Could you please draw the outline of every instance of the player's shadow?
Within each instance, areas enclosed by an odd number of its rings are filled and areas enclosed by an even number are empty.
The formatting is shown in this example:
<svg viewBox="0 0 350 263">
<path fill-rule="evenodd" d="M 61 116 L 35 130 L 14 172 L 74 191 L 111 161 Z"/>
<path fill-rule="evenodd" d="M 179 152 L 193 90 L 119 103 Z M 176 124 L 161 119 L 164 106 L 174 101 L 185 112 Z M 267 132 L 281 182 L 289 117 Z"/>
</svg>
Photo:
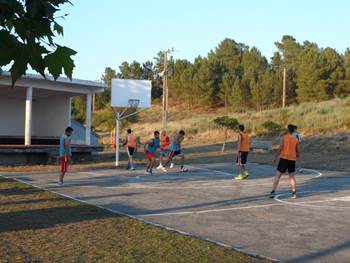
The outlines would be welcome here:
<svg viewBox="0 0 350 263">
<path fill-rule="evenodd" d="M 294 263 L 301 262 L 309 262 L 317 260 L 321 262 L 323 262 L 322 258 L 330 256 L 331 257 L 332 255 L 341 251 L 348 250 L 350 249 L 350 240 L 349 240 L 345 242 L 329 248 L 320 250 L 309 254 L 293 258 L 288 260 L 288 262 L 296 262 Z M 326 262 L 332 262 L 331 259 L 327 259 L 330 260 Z"/>
</svg>

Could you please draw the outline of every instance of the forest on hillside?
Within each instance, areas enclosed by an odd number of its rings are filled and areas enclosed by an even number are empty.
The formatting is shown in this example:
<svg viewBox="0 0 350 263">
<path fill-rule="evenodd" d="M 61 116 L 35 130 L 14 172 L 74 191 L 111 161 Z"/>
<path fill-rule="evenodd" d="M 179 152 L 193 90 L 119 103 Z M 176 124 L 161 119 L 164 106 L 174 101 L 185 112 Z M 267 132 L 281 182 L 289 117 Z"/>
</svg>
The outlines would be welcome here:
<svg viewBox="0 0 350 263">
<path fill-rule="evenodd" d="M 282 95 L 283 69 L 286 68 L 287 74 L 287 105 L 311 101 L 322 101 L 337 97 L 344 97 L 350 95 L 350 48 L 342 53 L 330 47 L 323 48 L 314 43 L 307 41 L 300 43 L 293 36 L 285 35 L 280 42 L 276 42 L 276 52 L 269 60 L 255 47 L 250 47 L 242 43 L 238 43 L 234 40 L 227 38 L 222 41 L 204 57 L 199 56 L 192 62 L 185 59 L 175 59 L 170 56 L 168 63 L 168 69 L 172 73 L 168 80 L 170 103 L 185 104 L 188 108 L 199 107 L 209 109 L 215 107 L 225 107 L 231 111 L 238 112 L 243 112 L 247 110 L 259 110 L 270 108 L 280 107 L 282 103 Z M 161 98 L 162 92 L 162 80 L 158 73 L 163 72 L 163 53 L 159 52 L 153 61 L 139 62 L 122 62 L 118 70 L 107 67 L 101 78 L 108 85 L 108 89 L 102 94 L 97 95 L 95 99 L 95 110 L 104 109 L 110 105 L 110 86 L 112 78 L 135 79 L 145 79 L 152 80 L 152 98 Z M 83 110 L 83 100 L 76 99 L 73 106 L 76 114 Z"/>
</svg>

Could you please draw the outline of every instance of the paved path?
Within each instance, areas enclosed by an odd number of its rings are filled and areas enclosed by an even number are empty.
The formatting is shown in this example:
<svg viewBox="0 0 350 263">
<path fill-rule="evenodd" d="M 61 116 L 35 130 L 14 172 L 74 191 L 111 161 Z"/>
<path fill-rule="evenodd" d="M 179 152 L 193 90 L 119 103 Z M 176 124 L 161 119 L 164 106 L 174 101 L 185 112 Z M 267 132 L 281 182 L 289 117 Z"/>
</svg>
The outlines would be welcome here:
<svg viewBox="0 0 350 263">
<path fill-rule="evenodd" d="M 141 170 L 130 172 L 123 170 L 99 170 L 84 172 L 74 172 L 67 176 L 65 185 L 61 187 L 56 186 L 56 175 L 52 173 L 35 173 L 8 175 L 34 185 L 121 213 L 129 215 L 226 244 L 250 253 L 258 254 L 288 262 L 350 262 L 350 174 L 326 171 L 320 173 L 308 169 L 297 175 L 298 187 L 298 199 L 291 200 L 287 175 L 283 177 L 276 199 L 268 199 L 274 168 L 270 166 L 250 164 L 251 176 L 247 181 L 232 181 L 232 164 L 224 164 L 198 165 L 190 168 L 189 173 L 180 173 L 175 169 L 166 174 L 159 172 L 152 176 L 144 176 Z"/>
</svg>

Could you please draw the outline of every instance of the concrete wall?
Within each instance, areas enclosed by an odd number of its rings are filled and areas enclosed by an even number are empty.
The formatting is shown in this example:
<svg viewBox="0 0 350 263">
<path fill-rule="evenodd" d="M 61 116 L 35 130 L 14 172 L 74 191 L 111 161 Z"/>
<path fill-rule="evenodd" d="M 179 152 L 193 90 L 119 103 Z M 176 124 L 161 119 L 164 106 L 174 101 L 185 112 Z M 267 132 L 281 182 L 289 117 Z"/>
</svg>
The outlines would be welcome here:
<svg viewBox="0 0 350 263">
<path fill-rule="evenodd" d="M 0 136 L 4 135 L 7 136 L 24 136 L 25 114 L 25 101 L 22 99 L 14 99 L 4 98 L 0 97 Z"/>
<path fill-rule="evenodd" d="M 35 100 L 33 103 L 33 115 L 32 117 L 33 121 L 32 132 L 32 136 L 59 136 L 63 133 L 65 129 L 69 124 L 69 119 L 70 115 L 69 111 L 70 107 L 69 105 L 70 101 L 69 97 L 65 95 L 57 95 Z"/>
<path fill-rule="evenodd" d="M 33 100 L 32 109 L 32 136 L 42 136 L 49 137 L 60 136 L 64 131 L 64 130 L 69 123 L 70 113 L 70 109 L 69 105 L 70 101 L 68 95 L 56 95 L 48 97 Z M 0 136 L 17 136 L 24 137 L 25 112 L 25 98 L 18 99 L 0 98 Z M 35 94 L 35 88 L 33 92 Z"/>
</svg>

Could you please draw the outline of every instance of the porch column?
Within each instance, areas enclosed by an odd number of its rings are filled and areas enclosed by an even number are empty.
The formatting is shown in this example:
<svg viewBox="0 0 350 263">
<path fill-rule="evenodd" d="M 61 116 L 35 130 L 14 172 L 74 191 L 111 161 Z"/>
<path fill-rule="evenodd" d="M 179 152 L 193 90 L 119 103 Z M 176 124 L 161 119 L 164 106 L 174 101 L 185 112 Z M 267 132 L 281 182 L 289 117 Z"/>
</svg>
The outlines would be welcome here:
<svg viewBox="0 0 350 263">
<path fill-rule="evenodd" d="M 27 146 L 31 145 L 31 138 L 32 120 L 32 97 L 33 89 L 32 87 L 28 87 L 26 90 L 26 94 L 25 111 L 25 145 Z"/>
<path fill-rule="evenodd" d="M 85 143 L 86 145 L 90 145 L 91 143 L 90 139 L 91 135 L 91 114 L 92 94 L 87 94 L 86 107 L 86 116 L 85 133 Z"/>
<path fill-rule="evenodd" d="M 69 98 L 68 113 L 68 126 L 72 127 L 70 126 L 72 125 L 71 123 L 71 118 L 72 104 L 72 97 Z"/>
</svg>

